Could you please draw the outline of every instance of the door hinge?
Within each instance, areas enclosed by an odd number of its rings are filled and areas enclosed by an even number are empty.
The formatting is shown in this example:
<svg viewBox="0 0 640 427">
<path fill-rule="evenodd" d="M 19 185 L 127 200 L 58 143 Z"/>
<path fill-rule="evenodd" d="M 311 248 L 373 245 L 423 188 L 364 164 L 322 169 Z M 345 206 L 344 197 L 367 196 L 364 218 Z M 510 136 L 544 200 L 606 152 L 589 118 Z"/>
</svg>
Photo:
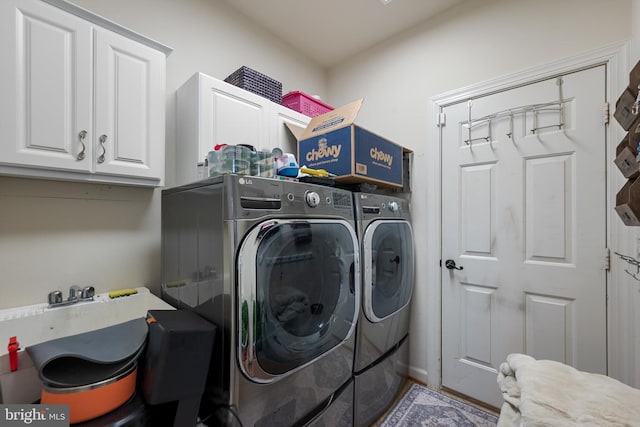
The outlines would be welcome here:
<svg viewBox="0 0 640 427">
<path fill-rule="evenodd" d="M 446 125 L 446 113 L 442 112 L 443 113 L 438 113 L 436 119 L 436 126 L 439 127 Z"/>
<path fill-rule="evenodd" d="M 605 258 L 604 262 L 605 270 L 608 271 L 610 270 L 611 264 L 611 255 L 610 250 L 609 248 L 605 248 Z"/>
<path fill-rule="evenodd" d="M 610 106 L 609 102 L 605 102 L 603 110 L 603 120 L 605 125 L 608 125 L 610 120 Z"/>
</svg>

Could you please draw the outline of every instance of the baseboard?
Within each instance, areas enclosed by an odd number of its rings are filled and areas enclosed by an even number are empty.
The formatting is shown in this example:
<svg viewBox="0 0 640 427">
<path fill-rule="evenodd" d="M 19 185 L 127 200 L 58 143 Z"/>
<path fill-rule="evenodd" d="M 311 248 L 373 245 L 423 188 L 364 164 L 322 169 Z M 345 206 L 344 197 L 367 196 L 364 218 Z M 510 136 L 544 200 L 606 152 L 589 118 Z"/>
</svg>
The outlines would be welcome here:
<svg viewBox="0 0 640 427">
<path fill-rule="evenodd" d="M 413 366 L 409 366 L 409 377 L 417 382 L 424 384 L 428 384 L 427 379 L 427 371 Z"/>
</svg>

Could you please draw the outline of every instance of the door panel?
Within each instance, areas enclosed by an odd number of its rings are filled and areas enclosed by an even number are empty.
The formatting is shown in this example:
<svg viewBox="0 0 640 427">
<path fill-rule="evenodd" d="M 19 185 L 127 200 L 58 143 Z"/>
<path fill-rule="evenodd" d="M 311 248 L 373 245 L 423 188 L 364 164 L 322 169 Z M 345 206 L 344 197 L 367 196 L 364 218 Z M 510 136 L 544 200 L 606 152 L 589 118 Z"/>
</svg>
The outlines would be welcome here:
<svg viewBox="0 0 640 427">
<path fill-rule="evenodd" d="M 605 65 L 492 94 L 444 108 L 447 120 L 442 132 L 442 259 L 453 259 L 462 270 L 444 270 L 442 285 L 443 310 L 442 385 L 497 407 L 503 402 L 496 381 L 498 367 L 510 353 L 526 353 L 538 358 L 557 360 L 589 372 L 606 373 L 606 275 L 602 254 L 606 246 L 605 129 L 601 113 L 605 99 Z"/>
<path fill-rule="evenodd" d="M 89 140 L 92 129 L 91 104 L 91 64 L 90 25 L 85 21 L 44 3 L 12 0 L 3 2 L 0 6 L 0 26 L 9 36 L 1 37 L 0 47 L 8 59 L 0 63 L 0 91 L 2 98 L 0 109 L 0 128 L 5 139 L 0 146 L 0 161 L 6 164 L 22 165 L 85 172 L 91 172 L 92 151 Z"/>
<path fill-rule="evenodd" d="M 462 205 L 460 211 L 462 216 L 461 220 L 462 246 L 463 254 L 488 257 L 492 256 L 493 248 L 491 236 L 495 226 L 494 221 L 495 217 L 494 208 L 494 203 L 491 197 L 493 193 L 492 189 L 495 184 L 495 163 L 479 164 L 461 167 L 461 189 L 460 193 Z"/>
<path fill-rule="evenodd" d="M 291 124 L 301 128 L 305 128 L 309 122 L 310 118 L 286 107 L 274 103 L 269 106 L 273 109 L 273 113 L 275 120 L 270 122 L 270 126 L 276 126 L 268 132 L 270 136 L 269 145 L 256 148 L 269 149 L 276 147 L 280 147 L 284 152 L 297 153 L 297 140 L 289 129 L 287 124 Z"/>
<path fill-rule="evenodd" d="M 109 31 L 96 30 L 95 35 L 96 73 L 96 100 L 95 104 L 96 122 L 94 140 L 96 163 L 96 172 L 100 173 L 160 179 L 164 176 L 164 152 L 157 149 L 157 141 L 164 138 L 162 127 L 157 125 L 163 120 L 164 86 L 165 79 L 163 62 L 165 58 L 162 53 Z"/>
<path fill-rule="evenodd" d="M 575 193 L 573 189 L 575 185 L 575 153 L 563 155 L 547 156 L 531 159 L 525 159 L 525 215 L 526 233 L 525 237 L 526 245 L 526 261 L 553 262 L 571 264 L 573 257 L 572 249 L 575 243 L 575 236 L 572 232 L 576 221 L 572 208 L 575 203 Z"/>
<path fill-rule="evenodd" d="M 202 90 L 200 104 L 201 113 L 206 119 L 201 122 L 199 131 L 201 140 L 207 144 L 201 144 L 198 159 L 204 159 L 209 151 L 217 144 L 226 144 L 231 145 L 246 144 L 261 148 L 270 148 L 268 130 L 268 101 L 260 96 L 223 82 L 211 79 Z"/>
</svg>

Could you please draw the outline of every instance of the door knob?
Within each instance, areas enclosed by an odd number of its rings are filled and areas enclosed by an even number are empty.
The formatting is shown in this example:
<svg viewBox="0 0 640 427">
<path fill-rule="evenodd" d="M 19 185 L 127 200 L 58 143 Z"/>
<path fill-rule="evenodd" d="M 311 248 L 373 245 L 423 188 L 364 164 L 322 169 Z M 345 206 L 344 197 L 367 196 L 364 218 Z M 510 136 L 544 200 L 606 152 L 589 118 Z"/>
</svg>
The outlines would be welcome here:
<svg viewBox="0 0 640 427">
<path fill-rule="evenodd" d="M 463 270 L 463 268 L 462 266 L 458 267 L 456 266 L 456 262 L 452 259 L 447 259 L 445 262 L 445 267 L 450 270 L 454 269 L 459 270 Z"/>
</svg>

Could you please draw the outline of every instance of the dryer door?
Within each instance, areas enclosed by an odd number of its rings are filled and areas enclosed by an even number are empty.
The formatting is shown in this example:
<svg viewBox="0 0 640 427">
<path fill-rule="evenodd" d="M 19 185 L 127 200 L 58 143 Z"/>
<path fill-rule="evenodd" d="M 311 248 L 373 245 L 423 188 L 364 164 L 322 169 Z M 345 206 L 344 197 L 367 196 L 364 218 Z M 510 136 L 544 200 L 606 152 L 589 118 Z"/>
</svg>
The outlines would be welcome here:
<svg viewBox="0 0 640 427">
<path fill-rule="evenodd" d="M 352 226 L 344 220 L 270 220 L 255 226 L 246 236 L 240 248 L 237 260 L 239 300 L 238 321 L 238 354 L 240 366 L 247 377 L 256 382 L 270 382 L 304 367 L 343 343 L 354 332 L 359 304 L 359 259 L 357 238 Z"/>
<path fill-rule="evenodd" d="M 372 322 L 378 322 L 392 315 L 407 305 L 410 301 L 412 293 L 414 278 L 414 260 L 413 233 L 409 222 L 402 220 L 379 220 L 371 223 L 365 230 L 363 242 L 363 262 L 364 266 L 363 307 L 366 317 Z"/>
</svg>

